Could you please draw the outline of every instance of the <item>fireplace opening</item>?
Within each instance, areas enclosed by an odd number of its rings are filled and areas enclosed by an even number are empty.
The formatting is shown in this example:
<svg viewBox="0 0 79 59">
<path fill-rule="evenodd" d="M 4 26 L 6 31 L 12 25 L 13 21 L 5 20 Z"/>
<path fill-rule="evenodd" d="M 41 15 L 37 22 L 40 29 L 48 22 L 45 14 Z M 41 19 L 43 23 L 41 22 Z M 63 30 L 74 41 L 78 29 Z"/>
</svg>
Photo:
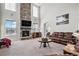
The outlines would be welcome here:
<svg viewBox="0 0 79 59">
<path fill-rule="evenodd" d="M 30 36 L 29 35 L 29 31 L 22 31 L 22 37 Z"/>
</svg>

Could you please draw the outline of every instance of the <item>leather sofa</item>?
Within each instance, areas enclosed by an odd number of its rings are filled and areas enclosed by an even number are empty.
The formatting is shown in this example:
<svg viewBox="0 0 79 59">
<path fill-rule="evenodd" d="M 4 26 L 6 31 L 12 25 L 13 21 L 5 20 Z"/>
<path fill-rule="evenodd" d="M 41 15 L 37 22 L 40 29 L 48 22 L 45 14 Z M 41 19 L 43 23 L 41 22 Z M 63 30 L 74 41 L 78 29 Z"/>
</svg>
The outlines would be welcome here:
<svg viewBox="0 0 79 59">
<path fill-rule="evenodd" d="M 41 32 L 33 32 L 32 34 L 32 38 L 37 38 L 42 36 Z"/>
<path fill-rule="evenodd" d="M 53 32 L 51 36 L 50 34 L 50 37 L 51 41 L 62 44 L 67 45 L 65 44 L 69 43 L 75 44 L 75 39 L 76 39 L 72 34 L 74 33 L 70 32 L 54 32 L 54 34 Z"/>
</svg>

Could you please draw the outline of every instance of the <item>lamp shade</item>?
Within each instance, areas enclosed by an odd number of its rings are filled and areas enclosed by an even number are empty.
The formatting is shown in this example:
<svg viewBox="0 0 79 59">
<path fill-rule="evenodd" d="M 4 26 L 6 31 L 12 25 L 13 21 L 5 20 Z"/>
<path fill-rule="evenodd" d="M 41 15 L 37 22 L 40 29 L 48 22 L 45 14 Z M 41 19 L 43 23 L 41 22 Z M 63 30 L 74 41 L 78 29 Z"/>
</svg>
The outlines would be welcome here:
<svg viewBox="0 0 79 59">
<path fill-rule="evenodd" d="M 78 30 L 74 32 L 73 35 L 74 36 L 78 39 L 79 39 L 79 30 Z"/>
</svg>

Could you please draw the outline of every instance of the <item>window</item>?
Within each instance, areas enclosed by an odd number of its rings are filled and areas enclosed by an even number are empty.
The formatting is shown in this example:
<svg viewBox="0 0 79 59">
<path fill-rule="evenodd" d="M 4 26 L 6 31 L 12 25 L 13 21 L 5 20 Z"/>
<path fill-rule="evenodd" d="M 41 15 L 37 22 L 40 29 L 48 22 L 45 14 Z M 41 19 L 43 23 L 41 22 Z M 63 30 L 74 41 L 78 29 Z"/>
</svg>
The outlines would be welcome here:
<svg viewBox="0 0 79 59">
<path fill-rule="evenodd" d="M 33 13 L 32 11 L 33 15 L 32 13 L 32 26 L 33 32 L 39 32 L 40 21 L 39 16 L 40 11 L 40 7 L 36 5 L 33 5 L 32 8 Z"/>
<path fill-rule="evenodd" d="M 13 11 L 16 11 L 16 3 L 5 3 L 5 9 Z"/>
<path fill-rule="evenodd" d="M 6 34 L 9 35 L 17 33 L 16 32 L 16 22 L 13 20 L 6 20 L 5 23 Z"/>
<path fill-rule="evenodd" d="M 39 12 L 38 7 L 34 6 L 33 7 L 33 17 L 38 17 L 39 15 L 38 16 Z"/>
</svg>

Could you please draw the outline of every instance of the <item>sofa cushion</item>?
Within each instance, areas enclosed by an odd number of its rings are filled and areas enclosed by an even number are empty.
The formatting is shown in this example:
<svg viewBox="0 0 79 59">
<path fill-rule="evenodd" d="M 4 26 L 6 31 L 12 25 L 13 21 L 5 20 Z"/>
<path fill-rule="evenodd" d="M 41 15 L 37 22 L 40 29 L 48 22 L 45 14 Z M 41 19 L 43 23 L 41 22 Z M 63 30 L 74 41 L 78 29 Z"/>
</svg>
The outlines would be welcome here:
<svg viewBox="0 0 79 59">
<path fill-rule="evenodd" d="M 56 32 L 52 33 L 52 37 L 55 37 L 56 33 L 54 33 Z"/>
<path fill-rule="evenodd" d="M 42 33 L 40 32 L 33 32 L 32 35 L 33 38 L 40 37 L 42 36 Z"/>
<path fill-rule="evenodd" d="M 73 36 L 72 37 L 72 32 L 65 32 L 64 35 L 64 39 L 69 40 L 69 41 L 72 40 Z"/>
<path fill-rule="evenodd" d="M 64 36 L 63 32 L 59 32 L 58 37 L 58 38 L 62 39 Z"/>
<path fill-rule="evenodd" d="M 72 32 L 65 32 L 64 34 L 64 38 L 72 38 Z"/>
<path fill-rule="evenodd" d="M 58 37 L 59 32 L 54 32 L 52 35 L 52 37 Z"/>
<path fill-rule="evenodd" d="M 70 32 L 55 32 L 51 35 L 52 37 L 50 38 L 56 42 L 57 41 L 59 41 L 61 43 L 72 43 L 73 45 L 73 38 L 72 34 L 74 33 Z"/>
</svg>

